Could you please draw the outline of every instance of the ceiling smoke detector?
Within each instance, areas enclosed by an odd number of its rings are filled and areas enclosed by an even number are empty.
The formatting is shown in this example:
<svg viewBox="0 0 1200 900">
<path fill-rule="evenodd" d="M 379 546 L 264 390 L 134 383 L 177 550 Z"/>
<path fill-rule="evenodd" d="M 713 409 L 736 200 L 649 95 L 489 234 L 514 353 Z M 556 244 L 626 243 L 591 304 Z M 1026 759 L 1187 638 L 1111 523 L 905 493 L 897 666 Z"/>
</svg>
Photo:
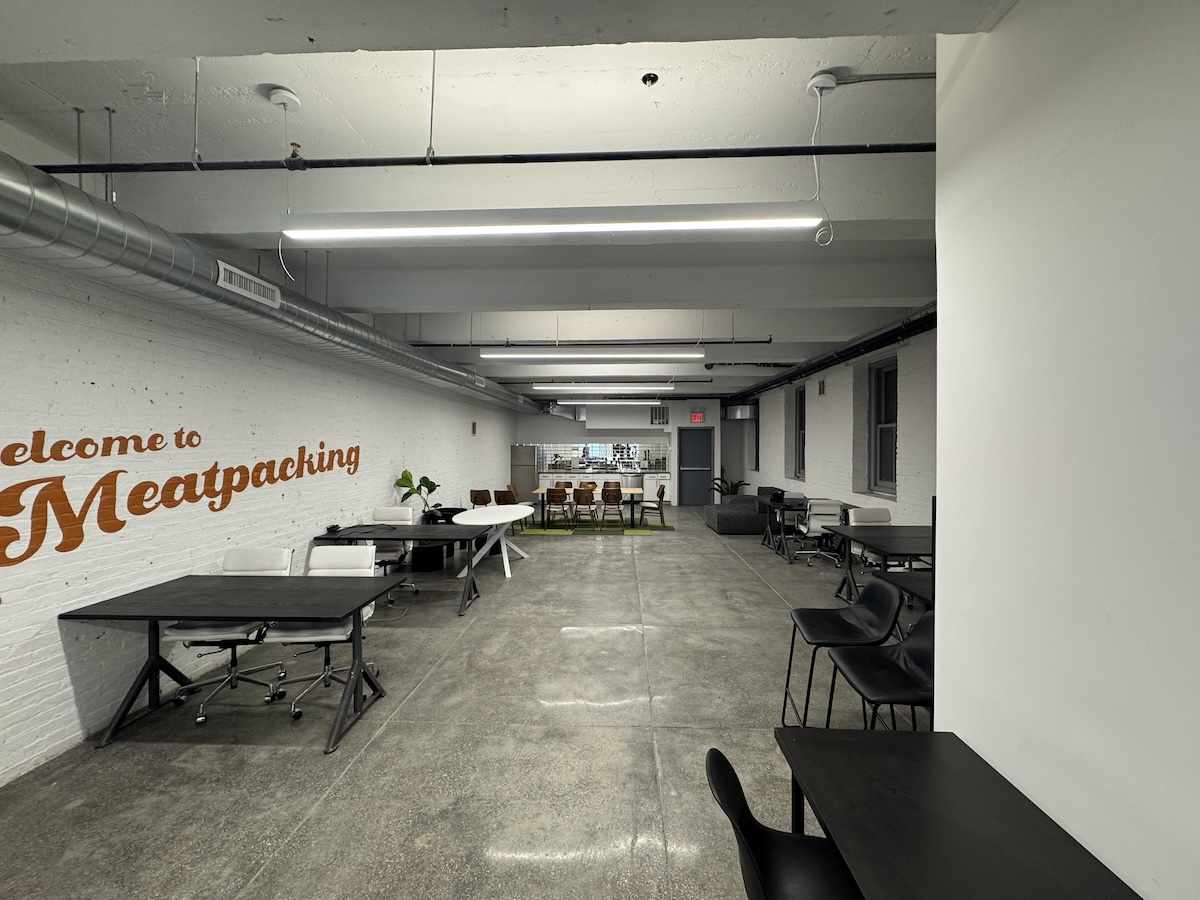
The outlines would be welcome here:
<svg viewBox="0 0 1200 900">
<path fill-rule="evenodd" d="M 808 82 L 806 88 L 806 92 L 816 97 L 821 92 L 831 91 L 837 87 L 838 83 L 836 78 L 831 72 L 826 71 L 815 73 Z"/>
<path fill-rule="evenodd" d="M 269 101 L 274 105 L 283 107 L 289 112 L 293 112 L 299 109 L 302 105 L 300 98 L 292 91 L 282 86 L 278 86 L 271 89 L 268 94 Z"/>
</svg>

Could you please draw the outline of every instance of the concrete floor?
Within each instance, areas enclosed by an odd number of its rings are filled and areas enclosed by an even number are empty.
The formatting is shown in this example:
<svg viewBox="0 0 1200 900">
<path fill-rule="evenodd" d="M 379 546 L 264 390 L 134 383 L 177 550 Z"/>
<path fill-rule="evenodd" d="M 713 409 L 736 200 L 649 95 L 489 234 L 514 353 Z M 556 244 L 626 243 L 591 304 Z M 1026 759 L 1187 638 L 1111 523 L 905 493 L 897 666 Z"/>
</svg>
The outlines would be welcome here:
<svg viewBox="0 0 1200 900">
<path fill-rule="evenodd" d="M 290 720 L 286 705 L 266 706 L 259 688 L 247 684 L 210 706 L 207 725 L 193 725 L 194 699 L 133 726 L 106 750 L 84 744 L 0 789 L 0 896 L 16 898 L 476 898 L 742 898 L 733 834 L 707 791 L 702 757 L 711 745 L 721 748 L 739 771 L 755 814 L 770 825 L 788 827 L 788 772 L 774 743 L 790 634 L 788 606 L 829 606 L 841 573 L 828 563 L 788 565 L 749 537 L 717 537 L 692 509 L 669 511 L 677 530 L 648 537 L 517 538 L 532 558 L 516 562 L 509 582 L 493 560 L 481 566 L 483 598 L 462 618 L 455 615 L 457 584 L 425 577 L 419 598 L 404 594 L 395 608 L 380 607 L 368 627 L 368 657 L 380 666 L 387 692 L 331 756 L 321 751 L 338 692 L 316 690 L 299 721 Z M 862 727 L 859 703 L 843 685 L 834 706 L 834 726 Z M 814 692 L 823 714 L 830 666 L 821 658 Z M 310 655 L 290 666 L 296 675 L 314 667 Z M 246 655 L 245 664 L 272 658 L 277 649 Z"/>
</svg>

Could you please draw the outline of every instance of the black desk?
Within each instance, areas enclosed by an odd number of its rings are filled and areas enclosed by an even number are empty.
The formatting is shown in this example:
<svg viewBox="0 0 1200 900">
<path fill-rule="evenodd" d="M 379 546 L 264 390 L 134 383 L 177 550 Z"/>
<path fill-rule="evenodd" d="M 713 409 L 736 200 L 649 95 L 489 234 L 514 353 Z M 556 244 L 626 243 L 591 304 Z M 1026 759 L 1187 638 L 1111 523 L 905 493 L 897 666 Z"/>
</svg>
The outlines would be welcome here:
<svg viewBox="0 0 1200 900">
<path fill-rule="evenodd" d="M 378 680 L 363 664 L 362 641 L 362 609 L 403 582 L 399 577 L 333 577 L 317 579 L 300 576 L 276 577 L 188 576 L 63 613 L 58 618 L 64 620 L 138 620 L 147 622 L 147 658 L 101 739 L 100 746 L 108 746 L 121 726 L 161 707 L 159 676 L 165 675 L 183 687 L 192 681 L 160 655 L 160 621 L 325 621 L 333 623 L 352 617 L 352 663 L 325 750 L 330 753 L 367 708 L 386 693 Z M 145 685 L 149 698 L 146 709 L 131 720 L 128 713 Z M 364 696 L 364 682 L 371 690 L 370 697 Z"/>
<path fill-rule="evenodd" d="M 802 830 L 805 797 L 842 855 L 865 898 L 1007 900 L 1133 898 L 1137 895 L 953 733 L 872 732 L 789 727 L 776 729 L 775 736 L 793 774 L 793 831 Z"/>
<path fill-rule="evenodd" d="M 826 526 L 826 531 L 844 537 L 844 563 L 845 571 L 835 595 L 850 602 L 857 602 L 860 590 L 853 573 L 852 558 L 852 543 L 856 542 L 882 556 L 881 571 L 886 571 L 889 558 L 910 558 L 922 556 L 932 556 L 934 550 L 933 541 L 933 530 L 931 526 L 884 525 L 880 526 Z M 849 588 L 849 596 L 842 595 L 845 588 Z"/>
<path fill-rule="evenodd" d="M 447 524 L 416 524 L 410 525 L 362 524 L 345 527 L 334 533 L 323 533 L 312 538 L 314 543 L 351 543 L 365 542 L 436 541 L 448 543 L 471 542 L 491 531 L 488 526 Z M 459 616 L 464 615 L 466 610 L 480 595 L 471 558 L 473 554 L 468 552 L 468 564 L 458 611 Z"/>
<path fill-rule="evenodd" d="M 934 608 L 935 592 L 933 571 L 881 571 L 874 573 L 875 577 L 896 587 L 903 593 L 911 596 L 921 601 L 928 610 Z"/>
</svg>

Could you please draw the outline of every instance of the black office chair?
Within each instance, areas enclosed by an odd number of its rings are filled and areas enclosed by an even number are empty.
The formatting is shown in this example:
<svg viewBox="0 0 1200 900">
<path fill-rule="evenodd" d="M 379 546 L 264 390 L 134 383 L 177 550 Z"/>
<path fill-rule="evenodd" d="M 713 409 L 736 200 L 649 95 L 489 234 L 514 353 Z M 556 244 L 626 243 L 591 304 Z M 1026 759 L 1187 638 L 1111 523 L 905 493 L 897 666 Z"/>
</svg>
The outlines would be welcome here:
<svg viewBox="0 0 1200 900">
<path fill-rule="evenodd" d="M 718 749 L 708 749 L 706 760 L 707 779 L 714 798 L 731 823 L 737 841 L 742 878 L 748 900 L 837 900 L 862 897 L 847 867 L 832 842 L 826 839 L 775 830 L 760 823 L 752 814 L 736 773 L 727 759 Z"/>
<path fill-rule="evenodd" d="M 887 705 L 891 708 L 892 728 L 896 728 L 895 705 L 910 706 L 912 730 L 916 730 L 916 706 L 930 710 L 930 730 L 932 730 L 932 714 L 934 699 L 934 612 L 927 612 L 919 619 L 902 643 L 873 647 L 840 647 L 828 651 L 834 666 L 825 727 L 829 725 L 836 680 L 839 672 L 871 708 L 870 722 L 867 724 L 864 707 L 864 727 L 873 731 L 880 706 Z"/>
<path fill-rule="evenodd" d="M 872 581 L 863 588 L 858 602 L 852 606 L 834 609 L 791 609 L 793 629 L 786 676 L 783 707 L 781 713 L 781 725 L 786 725 L 786 711 L 790 704 L 801 725 L 806 727 L 817 651 L 823 647 L 874 646 L 882 644 L 895 629 L 902 602 L 901 593 L 893 586 L 881 581 Z M 790 692 L 790 684 L 797 632 L 812 648 L 803 712 L 798 712 Z"/>
</svg>

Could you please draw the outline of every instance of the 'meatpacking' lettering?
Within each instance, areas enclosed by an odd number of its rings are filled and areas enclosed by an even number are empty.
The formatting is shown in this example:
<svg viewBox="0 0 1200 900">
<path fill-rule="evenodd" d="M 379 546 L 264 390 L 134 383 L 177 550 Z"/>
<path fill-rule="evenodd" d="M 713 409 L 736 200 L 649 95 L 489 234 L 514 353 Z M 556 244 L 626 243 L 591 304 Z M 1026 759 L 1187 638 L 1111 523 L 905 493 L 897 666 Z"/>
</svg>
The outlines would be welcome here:
<svg viewBox="0 0 1200 900">
<path fill-rule="evenodd" d="M 162 507 L 167 509 L 207 501 L 207 508 L 216 513 L 228 508 L 234 496 L 252 487 L 259 488 L 339 469 L 353 476 L 360 466 L 360 446 L 327 450 L 322 440 L 315 452 L 299 446 L 296 455 L 279 460 L 259 460 L 249 467 L 242 465 L 222 467 L 216 462 L 203 471 L 170 476 L 161 483 L 147 480 L 134 484 L 122 498 L 119 482 L 126 469 L 115 469 L 98 478 L 78 506 L 71 502 L 64 475 L 29 479 L 0 489 L 0 518 L 13 518 L 28 513 L 28 532 L 23 535 L 20 528 L 7 525 L 0 526 L 0 567 L 16 565 L 30 558 L 42 548 L 53 520 L 61 536 L 54 550 L 67 553 L 79 547 L 85 539 L 85 525 L 93 511 L 96 524 L 102 533 L 120 532 L 130 516 L 145 516 Z M 55 459 L 53 444 L 48 457 L 44 451 L 44 432 L 34 432 L 34 441 L 25 449 L 38 455 L 26 457 L 34 462 Z M 76 455 L 86 439 L 73 444 Z M 7 454 L 12 444 L 0 451 Z M 135 446 L 143 446 L 140 437 Z"/>
</svg>

